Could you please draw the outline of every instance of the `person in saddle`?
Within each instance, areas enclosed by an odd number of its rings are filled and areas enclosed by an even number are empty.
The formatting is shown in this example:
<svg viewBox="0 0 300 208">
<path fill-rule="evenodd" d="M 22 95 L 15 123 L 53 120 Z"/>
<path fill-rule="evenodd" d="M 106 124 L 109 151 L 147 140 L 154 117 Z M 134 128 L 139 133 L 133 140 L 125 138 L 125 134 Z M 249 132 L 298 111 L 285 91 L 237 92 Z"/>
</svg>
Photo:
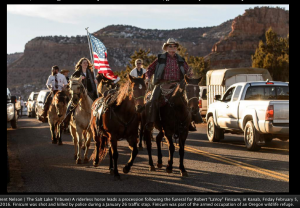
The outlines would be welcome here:
<svg viewBox="0 0 300 208">
<path fill-rule="evenodd" d="M 151 95 L 150 100 L 146 105 L 146 110 L 147 118 L 146 127 L 148 130 L 152 130 L 154 126 L 154 122 L 157 115 L 158 116 L 159 105 L 158 102 L 161 92 L 160 85 L 166 83 L 177 83 L 184 79 L 184 75 L 192 76 L 192 71 L 190 70 L 188 65 L 183 57 L 176 53 L 179 46 L 179 43 L 174 40 L 173 38 L 169 38 L 166 43 L 163 44 L 162 49 L 167 52 L 162 54 L 158 54 L 158 58 L 152 63 L 149 66 L 146 73 L 146 83 L 150 86 L 150 80 L 153 74 L 152 84 L 155 85 Z M 191 131 L 196 131 L 195 127 L 190 124 L 189 129 Z"/>
<path fill-rule="evenodd" d="M 64 75 L 66 78 L 67 82 L 69 82 L 69 79 L 68 74 L 70 71 L 66 69 L 62 69 L 60 73 Z"/>
<path fill-rule="evenodd" d="M 52 99 L 56 92 L 63 89 L 63 87 L 67 85 L 68 83 L 65 77 L 65 76 L 60 73 L 59 72 L 59 67 L 56 65 L 52 67 L 52 73 L 48 78 L 47 82 L 46 83 L 47 88 L 51 90 L 51 91 L 47 97 L 45 103 L 43 112 L 41 116 L 42 116 L 42 121 L 45 122 L 46 120 L 47 112 L 50 106 Z"/>
<path fill-rule="evenodd" d="M 141 78 L 143 74 L 147 73 L 146 72 L 146 69 L 142 68 L 143 62 L 143 60 L 141 59 L 136 59 L 135 61 L 135 65 L 136 67 L 135 68 L 131 70 L 130 75 L 137 78 Z"/>
<path fill-rule="evenodd" d="M 77 63 L 75 67 L 75 71 L 71 76 L 71 78 L 80 78 L 78 77 L 82 76 L 82 83 L 85 88 L 87 91 L 87 93 L 92 100 L 94 101 L 98 98 L 97 93 L 97 88 L 96 86 L 98 83 L 94 76 L 93 69 L 92 65 L 93 66 L 87 58 L 83 57 Z M 74 107 L 74 106 L 72 102 L 70 101 L 68 104 L 66 115 L 66 116 L 67 121 L 70 117 L 72 111 L 73 113 Z"/>
</svg>

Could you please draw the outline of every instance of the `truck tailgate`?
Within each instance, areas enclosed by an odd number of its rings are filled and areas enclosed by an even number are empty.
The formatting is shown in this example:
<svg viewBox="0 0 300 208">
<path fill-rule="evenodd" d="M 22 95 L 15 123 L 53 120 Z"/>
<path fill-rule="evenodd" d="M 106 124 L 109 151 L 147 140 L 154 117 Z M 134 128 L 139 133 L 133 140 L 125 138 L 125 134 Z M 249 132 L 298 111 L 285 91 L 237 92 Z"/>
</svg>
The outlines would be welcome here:
<svg viewBox="0 0 300 208">
<path fill-rule="evenodd" d="M 274 108 L 274 118 L 273 123 L 289 123 L 289 101 L 271 101 L 270 104 L 273 104 Z"/>
</svg>

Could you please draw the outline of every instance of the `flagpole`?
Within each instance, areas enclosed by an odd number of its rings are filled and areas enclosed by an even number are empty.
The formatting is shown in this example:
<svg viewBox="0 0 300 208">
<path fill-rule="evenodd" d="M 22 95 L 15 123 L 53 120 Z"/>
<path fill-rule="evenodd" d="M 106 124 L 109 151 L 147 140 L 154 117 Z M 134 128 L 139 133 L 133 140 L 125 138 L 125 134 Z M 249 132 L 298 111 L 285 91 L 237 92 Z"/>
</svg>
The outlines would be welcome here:
<svg viewBox="0 0 300 208">
<path fill-rule="evenodd" d="M 86 27 L 88 28 L 85 28 L 87 32 L 87 35 L 89 48 L 91 59 L 93 63 L 93 69 L 94 77 L 96 78 L 95 70 L 94 65 L 94 58 L 93 58 L 91 45 L 88 29 L 90 27 Z M 98 84 L 96 84 L 96 89 L 97 95 L 99 98 L 99 94 L 97 88 L 98 88 Z"/>
</svg>

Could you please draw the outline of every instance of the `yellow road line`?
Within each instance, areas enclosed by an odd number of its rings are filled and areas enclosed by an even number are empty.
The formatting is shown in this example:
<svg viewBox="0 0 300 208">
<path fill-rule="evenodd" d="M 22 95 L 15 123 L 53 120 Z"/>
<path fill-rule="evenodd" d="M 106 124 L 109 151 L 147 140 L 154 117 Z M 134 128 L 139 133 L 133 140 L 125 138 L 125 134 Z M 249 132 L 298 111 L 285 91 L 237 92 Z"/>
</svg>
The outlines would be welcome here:
<svg viewBox="0 0 300 208">
<path fill-rule="evenodd" d="M 200 150 L 187 146 L 185 146 L 185 150 L 189 151 L 190 152 L 197 153 L 207 157 L 227 163 L 249 170 L 262 174 L 275 178 L 288 182 L 289 182 L 289 176 L 287 175 L 272 171 L 266 169 L 260 168 L 256 166 L 248 164 L 238 161 L 227 158 L 211 153 Z M 175 146 L 178 148 L 179 148 L 179 146 Z"/>
</svg>

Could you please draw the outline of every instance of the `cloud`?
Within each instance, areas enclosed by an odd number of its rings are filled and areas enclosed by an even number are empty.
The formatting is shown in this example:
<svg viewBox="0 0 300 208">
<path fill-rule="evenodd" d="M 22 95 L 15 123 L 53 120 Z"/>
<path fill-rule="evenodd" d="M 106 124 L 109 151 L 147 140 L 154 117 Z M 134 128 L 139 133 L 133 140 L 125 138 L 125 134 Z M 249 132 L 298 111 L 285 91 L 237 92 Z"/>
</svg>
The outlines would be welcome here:
<svg viewBox="0 0 300 208">
<path fill-rule="evenodd" d="M 135 18 L 140 21 L 144 19 L 147 20 L 151 19 L 154 20 L 159 20 L 163 19 L 172 21 L 194 21 L 203 22 L 205 19 L 208 23 L 207 26 L 211 26 L 210 20 L 215 18 L 216 14 L 223 16 L 225 21 L 229 19 L 224 15 L 235 15 L 234 10 L 238 11 L 242 14 L 246 8 L 258 6 L 256 5 L 199 5 L 150 5 L 118 5 L 7 5 L 7 12 L 9 13 L 34 17 L 42 18 L 56 22 L 74 24 L 80 24 L 88 19 L 92 19 L 101 21 L 104 17 L 106 22 L 110 19 L 115 19 L 119 18 L 123 20 L 127 18 L 131 19 Z M 278 7 L 282 7 L 285 5 L 281 5 Z M 233 19 L 236 16 L 232 16 Z"/>
</svg>

